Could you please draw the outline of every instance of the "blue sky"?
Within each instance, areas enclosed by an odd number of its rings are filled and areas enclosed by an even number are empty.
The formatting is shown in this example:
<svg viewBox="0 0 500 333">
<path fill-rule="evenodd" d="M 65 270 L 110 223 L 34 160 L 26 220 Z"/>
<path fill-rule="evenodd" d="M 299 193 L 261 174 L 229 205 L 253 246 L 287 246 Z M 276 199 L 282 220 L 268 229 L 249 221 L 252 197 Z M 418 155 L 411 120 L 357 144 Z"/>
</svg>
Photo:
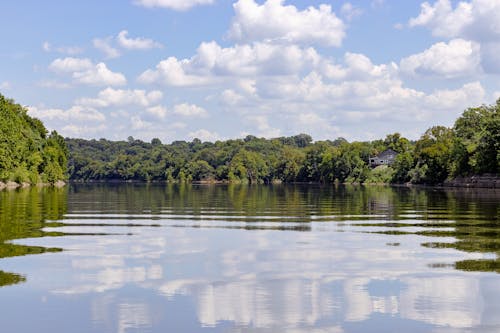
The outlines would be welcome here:
<svg viewBox="0 0 500 333">
<path fill-rule="evenodd" d="M 124 139 L 131 135 L 144 140 L 157 137 L 165 142 L 198 138 L 209 141 L 254 135 L 272 137 L 309 133 L 315 139 L 332 139 L 341 136 L 351 140 L 372 140 L 397 131 L 414 140 L 432 125 L 450 126 L 466 107 L 495 102 L 500 93 L 500 0 L 478 0 L 462 1 L 440 0 L 427 2 L 386 0 L 360 1 L 201 0 L 11 1 L 1 1 L 0 92 L 27 106 L 31 115 L 40 118 L 48 127 L 70 137 Z"/>
</svg>

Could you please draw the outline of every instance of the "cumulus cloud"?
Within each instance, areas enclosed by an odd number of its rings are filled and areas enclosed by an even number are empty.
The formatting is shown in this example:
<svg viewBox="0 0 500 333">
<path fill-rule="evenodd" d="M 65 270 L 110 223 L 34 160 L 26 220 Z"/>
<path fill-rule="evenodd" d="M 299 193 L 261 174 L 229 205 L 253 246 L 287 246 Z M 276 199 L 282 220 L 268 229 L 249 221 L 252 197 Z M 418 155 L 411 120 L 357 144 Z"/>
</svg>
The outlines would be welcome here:
<svg viewBox="0 0 500 333">
<path fill-rule="evenodd" d="M 324 105 L 323 109 L 354 110 L 369 112 L 384 110 L 392 112 L 394 117 L 413 117 L 411 110 L 418 112 L 427 108 L 434 110 L 439 109 L 454 109 L 461 110 L 469 104 L 481 103 L 484 97 L 484 90 L 479 82 L 468 83 L 456 90 L 437 90 L 429 94 L 415 89 L 405 87 L 403 81 L 396 77 L 384 77 L 372 80 L 361 80 L 343 81 L 338 83 L 325 81 L 323 77 L 316 73 L 312 73 L 297 82 L 274 82 L 264 87 L 271 92 L 273 97 L 280 100 L 284 104 L 292 102 L 304 102 L 309 103 L 314 101 L 317 109 Z"/>
<path fill-rule="evenodd" d="M 254 134 L 260 137 L 265 137 L 269 138 L 281 136 L 281 130 L 277 128 L 274 128 L 270 126 L 268 117 L 265 115 L 251 115 L 246 117 L 245 116 L 245 120 L 253 124 L 256 130 Z"/>
<path fill-rule="evenodd" d="M 166 8 L 179 11 L 185 11 L 190 9 L 195 6 L 200 5 L 208 5 L 214 3 L 214 0 L 134 0 L 134 4 L 149 8 L 157 7 Z"/>
<path fill-rule="evenodd" d="M 432 32 L 434 36 L 451 38 L 456 37 L 461 37 L 478 41 L 492 41 L 497 40 L 500 35 L 500 2 L 493 0 L 481 0 L 459 1 L 454 9 L 450 0 L 439 0 L 432 4 L 425 2 L 422 4 L 420 14 L 416 17 L 409 20 L 409 27 L 422 26 L 429 28 Z"/>
<path fill-rule="evenodd" d="M 124 85 L 128 82 L 122 73 L 112 71 L 103 63 L 93 64 L 91 60 L 87 58 L 76 58 L 68 57 L 66 58 L 59 58 L 54 60 L 49 66 L 49 70 L 61 74 L 70 74 L 75 83 L 97 86 L 107 85 L 114 86 Z"/>
<path fill-rule="evenodd" d="M 90 69 L 94 66 L 91 60 L 87 58 L 81 58 L 68 57 L 64 58 L 58 58 L 52 61 L 52 62 L 49 66 L 49 70 L 59 73 L 68 73 L 81 71 Z"/>
<path fill-rule="evenodd" d="M 221 94 L 220 99 L 223 104 L 229 106 L 235 106 L 237 105 L 245 99 L 245 97 L 231 89 L 225 89 Z"/>
<path fill-rule="evenodd" d="M 85 71 L 80 72 L 76 72 L 72 75 L 76 82 L 89 85 L 100 86 L 106 85 L 113 86 L 117 86 L 126 85 L 127 81 L 124 75 L 120 73 L 113 72 L 107 68 L 106 64 L 102 63 L 99 63 L 92 68 Z"/>
<path fill-rule="evenodd" d="M 93 121 L 102 122 L 106 120 L 105 115 L 94 109 L 81 106 L 74 106 L 66 110 L 54 108 L 50 108 L 46 109 L 34 107 L 28 107 L 28 111 L 31 116 L 38 118 L 42 120 L 49 120 L 76 121 Z"/>
<path fill-rule="evenodd" d="M 210 132 L 209 130 L 205 129 L 200 129 L 189 133 L 188 136 L 191 140 L 195 138 L 197 138 L 204 142 L 207 141 L 214 142 L 218 140 L 221 140 L 221 138 L 217 132 Z"/>
<path fill-rule="evenodd" d="M 152 125 L 153 124 L 149 122 L 144 120 L 138 115 L 133 115 L 130 120 L 131 128 L 134 130 L 142 130 L 150 128 Z"/>
<path fill-rule="evenodd" d="M 257 42 L 250 45 L 246 44 L 223 48 L 215 42 L 205 43 L 200 45 L 195 56 L 189 59 L 178 60 L 174 56 L 162 61 L 152 70 L 147 70 L 139 76 L 139 81 L 143 83 L 161 83 L 174 86 L 186 86 L 213 83 L 216 77 L 225 77 L 232 76 L 240 78 L 245 77 L 277 75 L 294 75 L 303 71 L 311 70 L 322 60 L 313 47 L 303 48 L 296 45 L 279 45 Z"/>
<path fill-rule="evenodd" d="M 193 104 L 182 103 L 174 106 L 174 110 L 173 111 L 175 114 L 187 117 L 201 117 L 203 118 L 208 116 L 208 112 L 203 108 Z"/>
<path fill-rule="evenodd" d="M 106 124 L 93 125 L 69 124 L 61 128 L 60 134 L 66 137 L 71 137 L 86 138 L 90 139 L 96 134 L 105 132 L 107 128 Z"/>
<path fill-rule="evenodd" d="M 341 19 L 336 16 L 329 5 L 321 5 L 317 8 L 311 6 L 306 9 L 301 11 L 292 5 L 285 5 L 283 0 L 269 0 L 260 5 L 253 0 L 240 0 L 233 5 L 235 12 L 234 18 L 228 34 L 231 39 L 244 42 L 261 41 L 270 41 L 291 43 L 314 44 L 325 46 L 340 46 L 345 35 L 345 26 Z"/>
<path fill-rule="evenodd" d="M 146 109 L 146 112 L 160 119 L 164 119 L 167 116 L 168 112 L 167 108 L 164 108 L 166 107 L 159 105 L 155 105 L 157 106 L 153 106 Z"/>
<path fill-rule="evenodd" d="M 106 58 L 110 59 L 119 57 L 121 55 L 120 51 L 112 46 L 112 40 L 111 36 L 106 38 L 97 38 L 93 39 L 93 44 L 95 48 L 101 51 L 105 54 Z"/>
<path fill-rule="evenodd" d="M 433 45 L 428 49 L 422 52 L 402 59 L 400 65 L 402 71 L 412 75 L 420 74 L 427 75 L 436 75 L 450 78 L 475 74 L 480 71 L 480 46 L 478 43 L 461 39 L 453 39 L 448 43 L 440 42 Z"/>
<path fill-rule="evenodd" d="M 421 26 L 426 26 L 432 30 L 433 35 L 441 37 L 455 37 L 460 36 L 463 31 L 467 26 L 471 25 L 474 20 L 472 10 L 472 4 L 467 2 L 460 2 L 455 10 L 452 7 L 450 0 L 438 0 L 432 5 L 425 1 L 421 6 L 421 13 L 415 18 L 410 19 L 409 24 L 410 27 Z"/>
<path fill-rule="evenodd" d="M 186 73 L 185 67 L 189 64 L 189 60 L 180 61 L 174 57 L 170 57 L 158 63 L 155 69 L 149 69 L 142 73 L 138 78 L 138 82 L 147 84 L 156 83 L 175 86 L 187 86 L 208 84 L 209 80 L 205 77 Z"/>
<path fill-rule="evenodd" d="M 133 38 L 127 38 L 128 32 L 127 30 L 122 30 L 117 36 L 117 41 L 120 46 L 126 49 L 139 50 L 143 50 L 155 48 L 161 48 L 163 45 L 151 39 L 141 37 Z"/>
<path fill-rule="evenodd" d="M 464 1 L 458 2 L 455 7 L 450 0 L 439 0 L 431 4 L 427 1 L 421 5 L 421 10 L 418 16 L 409 20 L 409 26 L 414 27 L 421 26 L 430 29 L 433 35 L 438 37 L 453 38 L 460 38 L 473 41 L 480 44 L 481 58 L 482 67 L 488 73 L 500 73 L 500 61 L 497 56 L 500 52 L 500 44 L 498 41 L 500 37 L 500 2 L 493 0 L 478 0 Z"/>
<path fill-rule="evenodd" d="M 484 100 L 486 93 L 480 82 L 472 82 L 463 85 L 460 89 L 449 89 L 437 90 L 431 94 L 425 97 L 425 106 L 435 109 L 445 109 L 452 110 L 454 109 L 457 114 L 461 112 L 464 107 L 481 104 Z"/>
<path fill-rule="evenodd" d="M 375 79 L 386 76 L 393 76 L 398 70 L 397 66 L 393 63 L 376 65 L 364 54 L 347 52 L 343 56 L 344 65 L 332 63 L 333 62 L 323 62 L 320 69 L 323 74 L 330 79 L 337 80 L 357 80 L 355 79 L 366 80 Z"/>
<path fill-rule="evenodd" d="M 93 107 L 107 107 L 114 106 L 135 105 L 144 107 L 148 107 L 160 101 L 163 96 L 162 92 L 156 90 L 148 92 L 144 90 L 130 90 L 107 88 L 100 91 L 96 98 L 83 98 L 76 101 L 77 104 Z"/>
</svg>

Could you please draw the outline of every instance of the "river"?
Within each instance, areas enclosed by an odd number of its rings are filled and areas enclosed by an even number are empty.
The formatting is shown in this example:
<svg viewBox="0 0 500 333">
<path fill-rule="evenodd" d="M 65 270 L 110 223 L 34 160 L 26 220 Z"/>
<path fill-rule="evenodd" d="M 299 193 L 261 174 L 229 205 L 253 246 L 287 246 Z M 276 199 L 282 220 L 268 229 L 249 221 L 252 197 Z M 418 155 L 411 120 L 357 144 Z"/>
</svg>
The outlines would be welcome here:
<svg viewBox="0 0 500 333">
<path fill-rule="evenodd" d="M 500 194 L 499 190 L 417 188 L 370 186 L 277 185 L 273 186 L 122 184 L 75 184 L 61 188 L 34 188 L 0 192 L 0 328 L 2 332 L 118 332 L 369 332 L 500 332 Z"/>
</svg>

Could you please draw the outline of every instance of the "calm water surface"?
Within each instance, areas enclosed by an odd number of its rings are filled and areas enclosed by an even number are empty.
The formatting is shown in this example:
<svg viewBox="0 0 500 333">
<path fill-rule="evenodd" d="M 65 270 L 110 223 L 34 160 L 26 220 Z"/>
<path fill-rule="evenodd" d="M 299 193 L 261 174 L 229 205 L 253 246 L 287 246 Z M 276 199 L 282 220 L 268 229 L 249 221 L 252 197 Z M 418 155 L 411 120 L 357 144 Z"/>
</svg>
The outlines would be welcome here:
<svg viewBox="0 0 500 333">
<path fill-rule="evenodd" d="M 61 189 L 30 189 L 0 192 L 0 331 L 8 333 L 35 332 L 398 332 L 500 332 L 500 193 L 489 190 L 447 190 L 379 187 L 134 185 L 74 185 Z"/>
</svg>

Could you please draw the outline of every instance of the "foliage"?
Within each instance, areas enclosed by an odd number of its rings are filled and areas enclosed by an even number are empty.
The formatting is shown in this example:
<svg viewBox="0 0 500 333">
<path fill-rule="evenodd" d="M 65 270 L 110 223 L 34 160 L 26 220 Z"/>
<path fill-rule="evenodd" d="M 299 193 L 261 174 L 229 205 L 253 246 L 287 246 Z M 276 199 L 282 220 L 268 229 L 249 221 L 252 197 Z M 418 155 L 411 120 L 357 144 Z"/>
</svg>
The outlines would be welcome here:
<svg viewBox="0 0 500 333">
<path fill-rule="evenodd" d="M 67 175 L 67 158 L 68 152 L 63 138 L 54 131 L 47 135 L 47 131 L 40 120 L 28 116 L 25 108 L 0 94 L 0 181 L 14 181 L 20 183 L 27 183 L 54 182 L 65 179 Z"/>
<path fill-rule="evenodd" d="M 434 126 L 426 131 L 422 137 L 417 142 L 415 148 L 415 156 L 417 163 L 415 170 L 418 170 L 418 178 L 413 178 L 412 181 L 419 183 L 435 184 L 440 183 L 447 179 L 448 175 L 449 166 L 451 162 L 452 155 L 451 155 L 454 138 L 452 129 L 441 126 Z"/>
<path fill-rule="evenodd" d="M 190 142 L 180 140 L 165 145 L 156 137 L 148 143 L 129 136 L 126 141 L 90 140 L 63 138 L 54 131 L 49 134 L 41 122 L 27 115 L 26 109 L 0 95 L 0 181 L 14 181 L 21 183 L 55 182 L 68 176 L 73 180 L 94 181 L 124 181 L 213 182 L 217 181 L 247 183 L 293 182 L 354 183 L 377 182 L 439 184 L 448 178 L 464 175 L 500 172 L 500 100 L 494 105 L 467 109 L 452 128 L 437 126 L 428 129 L 417 142 L 412 142 L 397 133 L 388 134 L 385 139 L 363 142 L 349 142 L 344 138 L 314 142 L 311 136 L 306 134 L 268 139 L 248 135 L 244 138 L 210 143 L 195 139 Z M 399 153 L 390 168 L 370 168 L 369 159 L 387 149 L 391 149 Z"/>
<path fill-rule="evenodd" d="M 394 176 L 394 170 L 392 167 L 385 165 L 381 165 L 376 167 L 370 172 L 369 176 L 365 181 L 366 183 L 377 184 L 386 183 L 390 183 Z"/>
<path fill-rule="evenodd" d="M 461 175 L 492 173 L 500 173 L 500 98 L 495 105 L 472 108 L 467 109 L 459 119 L 455 123 L 453 129 L 456 137 L 453 147 L 453 154 L 454 162 L 451 170 L 454 176 Z"/>
<path fill-rule="evenodd" d="M 438 184 L 453 176 L 474 173 L 498 173 L 500 162 L 500 139 L 499 102 L 495 105 L 466 110 L 456 122 L 454 128 L 435 126 L 427 130 L 418 141 L 412 142 L 397 133 L 387 135 L 385 139 L 368 142 L 349 142 L 343 138 L 313 142 L 311 137 L 305 134 L 271 139 L 258 138 L 250 135 L 242 139 L 212 142 L 202 142 L 196 138 L 192 142 L 176 141 L 170 144 L 163 144 L 156 138 L 149 143 L 129 137 L 127 141 L 114 142 L 103 139 L 97 140 L 65 139 L 70 151 L 69 168 L 71 180 L 129 180 L 152 181 L 202 181 L 209 182 L 218 181 L 244 183 L 296 182 L 347 183 L 401 183 Z M 390 168 L 369 168 L 369 158 L 387 149 L 392 149 L 399 153 Z M 27 177 L 20 172 L 18 178 Z"/>
</svg>

